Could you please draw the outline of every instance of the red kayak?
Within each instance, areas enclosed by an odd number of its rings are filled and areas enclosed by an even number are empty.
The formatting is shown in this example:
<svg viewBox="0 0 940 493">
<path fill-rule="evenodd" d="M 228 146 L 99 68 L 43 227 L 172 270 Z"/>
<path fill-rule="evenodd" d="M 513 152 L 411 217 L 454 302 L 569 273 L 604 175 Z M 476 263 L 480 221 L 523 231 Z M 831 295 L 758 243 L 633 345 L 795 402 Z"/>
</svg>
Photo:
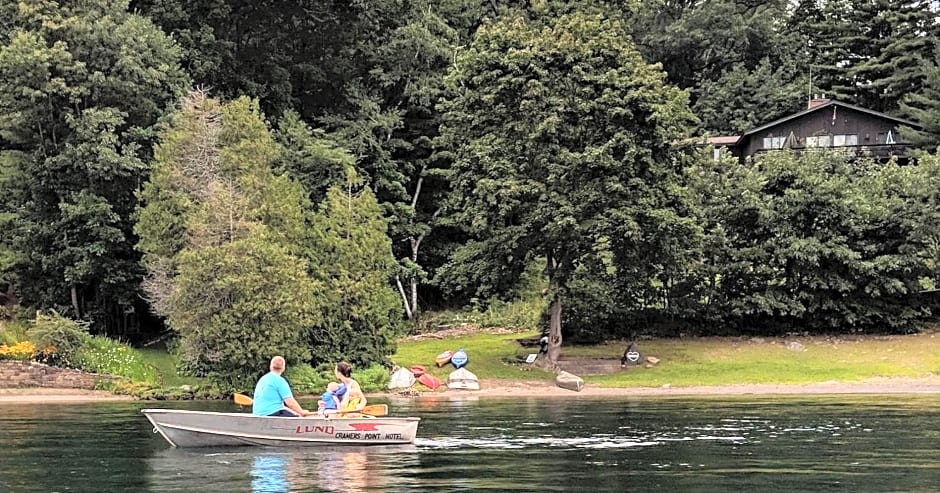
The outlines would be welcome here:
<svg viewBox="0 0 940 493">
<path fill-rule="evenodd" d="M 426 369 L 420 365 L 415 365 L 411 367 L 412 374 L 416 377 L 418 382 L 432 390 L 436 390 L 441 385 L 441 381 L 436 377 L 426 372 Z"/>
</svg>

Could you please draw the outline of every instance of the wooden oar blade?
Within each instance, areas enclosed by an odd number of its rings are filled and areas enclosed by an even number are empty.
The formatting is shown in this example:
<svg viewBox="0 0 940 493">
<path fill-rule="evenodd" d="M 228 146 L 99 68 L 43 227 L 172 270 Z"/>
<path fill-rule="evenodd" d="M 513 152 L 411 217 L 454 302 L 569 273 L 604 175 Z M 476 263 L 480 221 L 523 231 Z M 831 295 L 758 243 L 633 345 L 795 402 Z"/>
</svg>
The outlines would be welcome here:
<svg viewBox="0 0 940 493">
<path fill-rule="evenodd" d="M 250 406 L 254 403 L 252 398 L 240 393 L 236 393 L 233 395 L 234 401 L 237 405 L 246 406 Z"/>
<path fill-rule="evenodd" d="M 377 404 L 375 405 L 367 405 L 361 410 L 339 411 L 331 412 L 331 414 L 343 415 L 350 414 L 360 414 L 373 417 L 382 416 L 388 416 L 388 406 L 385 404 Z"/>
<path fill-rule="evenodd" d="M 388 416 L 388 406 L 385 404 L 377 404 L 375 405 L 368 405 L 363 408 L 361 412 L 362 414 L 366 414 L 372 416 Z"/>
</svg>

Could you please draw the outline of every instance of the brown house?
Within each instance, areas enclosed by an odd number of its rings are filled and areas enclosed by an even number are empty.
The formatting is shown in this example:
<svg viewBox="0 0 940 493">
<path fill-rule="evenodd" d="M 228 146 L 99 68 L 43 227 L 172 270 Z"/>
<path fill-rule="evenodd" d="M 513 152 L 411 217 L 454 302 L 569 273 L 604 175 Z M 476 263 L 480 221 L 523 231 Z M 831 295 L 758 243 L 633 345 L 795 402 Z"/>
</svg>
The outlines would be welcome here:
<svg viewBox="0 0 940 493">
<path fill-rule="evenodd" d="M 810 152 L 814 150 L 829 148 L 840 149 L 855 156 L 868 155 L 877 159 L 887 159 L 894 156 L 907 160 L 908 146 L 904 144 L 898 132 L 900 127 L 922 128 L 913 122 L 856 106 L 827 99 L 812 99 L 805 110 L 750 130 L 739 136 L 712 137 L 708 141 L 716 147 L 716 159 L 724 150 L 742 159 L 773 150 L 788 149 L 795 152 Z"/>
</svg>

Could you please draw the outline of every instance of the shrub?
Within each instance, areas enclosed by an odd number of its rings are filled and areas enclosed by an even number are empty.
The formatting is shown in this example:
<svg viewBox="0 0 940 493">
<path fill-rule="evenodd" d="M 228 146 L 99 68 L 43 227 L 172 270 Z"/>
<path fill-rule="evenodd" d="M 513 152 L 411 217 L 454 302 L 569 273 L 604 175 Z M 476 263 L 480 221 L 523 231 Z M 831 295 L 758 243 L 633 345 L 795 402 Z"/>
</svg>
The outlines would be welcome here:
<svg viewBox="0 0 940 493">
<path fill-rule="evenodd" d="M 37 312 L 32 326 L 28 331 L 28 337 L 38 348 L 42 348 L 42 358 L 44 362 L 61 366 L 71 366 L 76 353 L 89 338 L 87 323 L 73 320 L 60 315 L 54 310 L 48 315 Z"/>
<path fill-rule="evenodd" d="M 326 367 L 322 365 L 316 369 L 305 363 L 290 365 L 292 364 L 288 364 L 283 376 L 290 384 L 295 394 L 319 394 L 324 391 L 328 382 L 331 381 L 332 369 L 327 372 Z"/>
<path fill-rule="evenodd" d="M 135 382 L 152 383 L 157 382 L 158 376 L 156 368 L 147 364 L 138 352 L 124 344 L 106 337 L 95 336 L 89 338 L 75 356 L 73 364 L 77 368 L 82 370 L 96 373 L 109 374 L 127 378 Z"/>
<path fill-rule="evenodd" d="M 390 379 L 389 371 L 385 367 L 378 365 L 372 365 L 367 368 L 358 372 L 354 372 L 353 376 L 359 383 L 364 392 L 375 392 L 385 390 Z"/>
</svg>

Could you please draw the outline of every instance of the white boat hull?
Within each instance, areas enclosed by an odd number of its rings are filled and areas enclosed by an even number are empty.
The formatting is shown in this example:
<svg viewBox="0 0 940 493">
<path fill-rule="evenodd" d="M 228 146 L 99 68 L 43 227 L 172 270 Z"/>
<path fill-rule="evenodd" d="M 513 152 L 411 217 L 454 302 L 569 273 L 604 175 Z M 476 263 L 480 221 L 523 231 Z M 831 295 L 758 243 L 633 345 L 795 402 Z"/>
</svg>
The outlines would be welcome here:
<svg viewBox="0 0 940 493">
<path fill-rule="evenodd" d="M 226 413 L 163 409 L 143 409 L 142 412 L 154 426 L 154 433 L 160 433 L 173 447 L 200 447 L 257 445 L 262 446 L 309 446 L 342 444 L 359 445 L 413 444 L 420 418 L 414 417 L 389 418 L 383 417 L 370 418 L 310 417 L 298 418 L 257 416 L 245 413 Z"/>
</svg>

